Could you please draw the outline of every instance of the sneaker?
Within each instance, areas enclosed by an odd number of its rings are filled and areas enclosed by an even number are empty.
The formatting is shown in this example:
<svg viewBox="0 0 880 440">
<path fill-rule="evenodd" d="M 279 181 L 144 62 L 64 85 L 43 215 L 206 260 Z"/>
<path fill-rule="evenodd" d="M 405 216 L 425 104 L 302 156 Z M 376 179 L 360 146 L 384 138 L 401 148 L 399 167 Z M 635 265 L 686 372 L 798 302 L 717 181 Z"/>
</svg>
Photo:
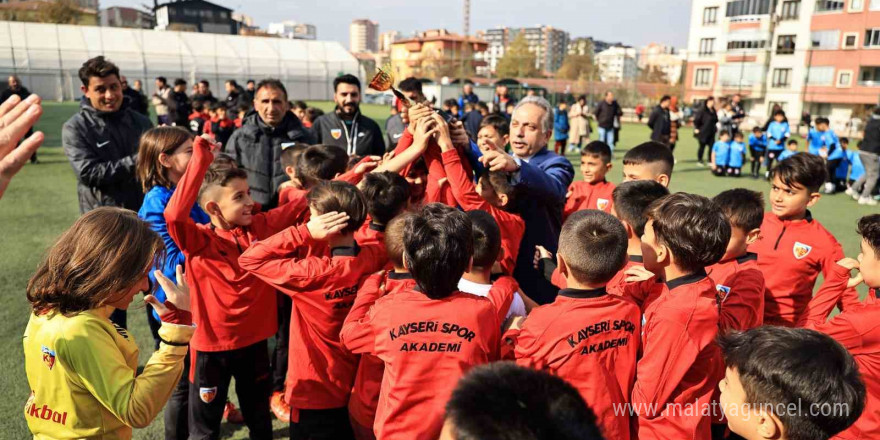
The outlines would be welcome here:
<svg viewBox="0 0 880 440">
<path fill-rule="evenodd" d="M 284 399 L 284 392 L 274 392 L 270 399 L 270 409 L 278 420 L 284 423 L 290 423 L 290 417 L 291 409 Z"/>
<path fill-rule="evenodd" d="M 874 206 L 878 205 L 879 201 L 872 199 L 874 198 L 860 198 L 858 202 L 859 205 L 863 205 Z"/>
<path fill-rule="evenodd" d="M 697 166 L 701 167 L 705 167 L 706 165 L 703 161 L 699 161 L 695 164 L 697 164 Z"/>
<path fill-rule="evenodd" d="M 243 416 L 233 403 L 228 400 L 224 409 L 223 417 L 228 423 L 235 424 L 243 424 L 244 420 Z"/>
<path fill-rule="evenodd" d="M 764 175 L 765 180 L 770 178 L 770 171 L 766 171 Z"/>
<path fill-rule="evenodd" d="M 855 201 L 859 201 L 861 197 L 860 192 L 855 192 L 854 190 L 854 194 L 853 192 L 852 197 Z"/>
<path fill-rule="evenodd" d="M 833 194 L 835 191 L 835 185 L 832 183 L 830 182 L 826 182 L 824 186 L 824 192 L 827 194 Z"/>
<path fill-rule="evenodd" d="M 844 192 L 845 194 L 849 196 L 853 196 L 854 194 L 853 189 L 850 187 L 848 187 Z"/>
</svg>

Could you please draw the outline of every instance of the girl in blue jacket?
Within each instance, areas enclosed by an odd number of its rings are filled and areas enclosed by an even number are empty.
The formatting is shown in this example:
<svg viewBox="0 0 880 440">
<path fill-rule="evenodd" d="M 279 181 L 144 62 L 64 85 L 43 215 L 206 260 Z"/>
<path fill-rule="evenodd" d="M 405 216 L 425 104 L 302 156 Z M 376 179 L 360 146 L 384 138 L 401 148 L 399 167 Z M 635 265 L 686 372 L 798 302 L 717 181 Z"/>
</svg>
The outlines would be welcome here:
<svg viewBox="0 0 880 440">
<path fill-rule="evenodd" d="M 568 116 L 566 109 L 566 103 L 562 102 L 559 105 L 554 114 L 554 135 L 555 143 L 554 150 L 556 154 L 560 154 L 561 151 L 563 151 L 568 139 L 568 133 L 570 128 Z"/>
</svg>

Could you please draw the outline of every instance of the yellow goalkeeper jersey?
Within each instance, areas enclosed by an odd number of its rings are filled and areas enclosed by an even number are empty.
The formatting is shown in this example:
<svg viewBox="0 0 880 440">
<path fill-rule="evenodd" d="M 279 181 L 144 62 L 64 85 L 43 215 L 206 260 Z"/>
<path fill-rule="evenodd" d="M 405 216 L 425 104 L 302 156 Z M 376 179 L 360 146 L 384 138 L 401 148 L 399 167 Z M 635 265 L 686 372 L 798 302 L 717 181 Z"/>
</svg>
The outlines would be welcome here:
<svg viewBox="0 0 880 440">
<path fill-rule="evenodd" d="M 26 371 L 31 393 L 24 408 L 24 414 L 30 430 L 36 439 L 131 439 L 133 427 L 141 428 L 149 425 L 168 400 L 182 373 L 188 342 L 194 331 L 194 327 L 163 323 L 158 333 L 165 343 L 152 355 L 140 375 L 136 375 L 138 364 L 138 348 L 132 337 L 123 329 L 117 327 L 108 319 L 110 308 L 86 311 L 70 317 L 55 313 L 31 316 L 23 338 Z"/>
</svg>

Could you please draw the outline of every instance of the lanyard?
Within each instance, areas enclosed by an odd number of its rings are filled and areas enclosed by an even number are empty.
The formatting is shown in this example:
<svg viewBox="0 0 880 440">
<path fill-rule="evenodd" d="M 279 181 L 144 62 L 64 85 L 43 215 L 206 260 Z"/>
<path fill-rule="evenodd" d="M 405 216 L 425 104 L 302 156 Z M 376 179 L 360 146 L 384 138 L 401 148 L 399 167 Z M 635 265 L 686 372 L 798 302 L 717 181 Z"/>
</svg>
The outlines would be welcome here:
<svg viewBox="0 0 880 440">
<path fill-rule="evenodd" d="M 347 152 L 349 156 L 354 155 L 355 153 L 357 144 L 358 128 L 357 120 L 359 115 L 359 112 L 355 114 L 355 115 L 352 121 L 351 132 L 347 129 L 346 124 L 340 119 L 340 123 L 342 124 L 343 132 L 345 133 L 347 146 Z"/>
</svg>

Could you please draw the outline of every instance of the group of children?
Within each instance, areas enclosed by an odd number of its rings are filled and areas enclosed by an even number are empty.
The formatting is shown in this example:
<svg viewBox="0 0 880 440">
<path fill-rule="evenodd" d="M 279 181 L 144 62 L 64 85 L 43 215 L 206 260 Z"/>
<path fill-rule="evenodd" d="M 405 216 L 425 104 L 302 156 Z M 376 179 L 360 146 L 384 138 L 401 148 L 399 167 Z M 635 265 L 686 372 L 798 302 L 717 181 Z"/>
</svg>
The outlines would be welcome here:
<svg viewBox="0 0 880 440">
<path fill-rule="evenodd" d="M 191 309 L 196 329 L 190 344 L 188 368 L 166 413 L 166 431 L 196 438 L 217 438 L 232 377 L 251 438 L 271 438 L 272 363 L 267 342 L 283 324 L 288 326 L 284 388 L 292 438 L 423 439 L 465 439 L 482 415 L 456 406 L 469 404 L 452 391 L 471 368 L 504 359 L 558 376 L 575 388 L 594 415 L 596 427 L 605 439 L 730 438 L 824 439 L 850 428 L 842 438 L 880 437 L 877 419 L 879 328 L 870 320 L 875 296 L 860 304 L 849 273 L 859 265 L 844 257 L 840 244 L 810 214 L 828 174 L 824 158 L 797 153 L 770 168 L 769 213 L 760 194 L 736 188 L 711 198 L 668 191 L 675 161 L 667 146 L 649 141 L 628 151 L 623 160 L 624 183 L 616 186 L 605 178 L 612 168 L 610 147 L 594 141 L 581 150 L 582 180 L 570 187 L 557 254 L 518 247 L 526 225 L 510 208 L 521 194 L 506 171 L 480 171 L 453 131 L 464 130 L 429 112 L 411 121 L 392 155 L 351 159 L 337 146 L 295 144 L 282 151 L 281 164 L 290 179 L 280 190 L 278 207 L 265 211 L 250 198 L 246 172 L 218 151 L 217 141 L 173 127 L 158 127 L 142 136 L 138 171 L 147 196 L 140 214 L 164 239 L 168 255 L 161 269 L 167 274 L 183 262 L 192 297 Z M 555 302 L 538 306 L 511 276 L 519 252 L 535 253 L 535 264 L 560 290 Z M 869 288 L 880 285 L 866 270 L 880 265 L 880 215 L 861 219 L 862 271 Z M 508 137 L 507 118 L 486 116 L 476 137 L 479 150 L 503 149 Z M 791 416 L 761 406 L 801 402 L 850 405 L 847 414 Z M 740 134 L 728 148 L 723 173 L 739 176 L 745 148 Z M 778 329 L 763 324 L 813 328 L 835 339 L 809 331 Z M 826 281 L 814 297 L 812 288 L 820 272 Z M 826 324 L 825 319 L 836 305 L 844 312 Z M 721 166 L 722 153 L 713 150 L 713 163 Z M 730 413 L 729 406 L 749 407 L 744 412 Z M 771 144 L 781 129 L 773 126 Z"/>
</svg>

